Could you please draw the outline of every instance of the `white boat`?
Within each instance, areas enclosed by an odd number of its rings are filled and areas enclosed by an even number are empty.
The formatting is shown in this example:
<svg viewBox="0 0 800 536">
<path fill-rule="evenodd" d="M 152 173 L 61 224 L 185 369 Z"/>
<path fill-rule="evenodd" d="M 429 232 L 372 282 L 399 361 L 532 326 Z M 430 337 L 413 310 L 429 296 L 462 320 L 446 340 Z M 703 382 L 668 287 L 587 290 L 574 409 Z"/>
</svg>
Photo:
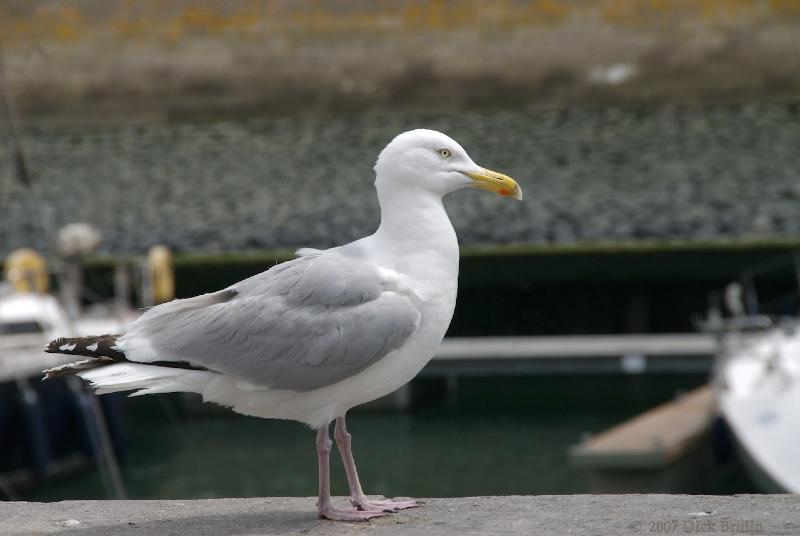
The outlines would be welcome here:
<svg viewBox="0 0 800 536">
<path fill-rule="evenodd" d="M 43 349 L 49 341 L 59 337 L 121 332 L 129 319 L 107 314 L 81 316 L 72 322 L 55 297 L 49 294 L 23 293 L 0 289 L 0 382 L 40 375 L 42 370 L 66 362 L 70 357 L 44 353 Z"/>
<path fill-rule="evenodd" d="M 99 330 L 103 332 L 117 332 L 122 329 L 124 323 L 112 317 L 85 317 L 72 322 L 56 299 L 48 294 L 40 294 L 11 292 L 0 296 L 0 381 L 37 375 L 45 368 L 57 365 L 64 360 L 55 355 L 43 353 L 44 346 L 53 338 L 86 334 Z"/>
<path fill-rule="evenodd" d="M 26 424 L 19 437 L 15 438 L 16 463 L 3 463 L 0 469 L 0 495 L 10 499 L 18 498 L 15 489 L 33 486 L 44 478 L 69 473 L 87 464 L 91 458 L 96 459 L 101 468 L 101 476 L 110 496 L 124 497 L 124 489 L 113 450 L 114 440 L 120 434 L 111 434 L 102 408 L 108 411 L 112 403 L 102 405 L 92 394 L 85 392 L 73 378 L 66 378 L 59 382 L 44 384 L 40 382 L 43 369 L 59 365 L 70 358 L 44 353 L 44 346 L 55 337 L 86 335 L 96 333 L 119 333 L 130 319 L 105 312 L 93 315 L 82 315 L 73 320 L 54 296 L 46 293 L 18 292 L 0 284 L 0 386 L 8 385 L 1 402 L 20 408 L 20 416 Z M 63 428 L 47 426 L 54 420 L 67 419 L 77 410 L 83 424 L 66 432 L 73 437 L 65 437 Z M 72 445 L 76 435 L 84 438 L 77 444 L 88 445 L 88 449 L 55 448 L 56 445 Z M 116 431 L 120 427 L 111 423 Z M 44 397 L 46 389 L 51 393 Z"/>
<path fill-rule="evenodd" d="M 749 471 L 761 488 L 766 491 L 800 493 L 800 331 L 795 327 L 778 327 L 754 334 L 727 334 L 725 344 L 727 350 L 721 356 L 715 384 L 720 409 L 735 437 L 740 451 Z"/>
<path fill-rule="evenodd" d="M 720 410 L 733 434 L 740 457 L 757 485 L 765 492 L 800 493 L 800 320 L 791 317 L 775 322 L 766 316 L 752 315 L 738 315 L 726 321 L 716 318 L 716 329 L 719 339 L 719 346 L 713 382 Z"/>
</svg>

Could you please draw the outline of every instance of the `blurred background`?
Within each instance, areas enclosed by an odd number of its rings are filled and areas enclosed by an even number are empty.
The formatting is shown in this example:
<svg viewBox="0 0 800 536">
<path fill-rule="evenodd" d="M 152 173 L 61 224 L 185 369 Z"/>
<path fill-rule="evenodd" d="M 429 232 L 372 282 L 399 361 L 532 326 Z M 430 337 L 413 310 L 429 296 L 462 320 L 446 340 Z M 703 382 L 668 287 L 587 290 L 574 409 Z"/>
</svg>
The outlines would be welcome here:
<svg viewBox="0 0 800 536">
<path fill-rule="evenodd" d="M 443 349 L 409 387 L 351 413 L 350 426 L 367 492 L 410 497 L 637 491 L 728 493 L 777 490 L 800 492 L 800 465 L 793 453 L 800 441 L 800 357 L 793 340 L 797 315 L 795 254 L 800 243 L 800 4 L 791 0 L 436 0 L 360 1 L 6 0 L 0 6 L 3 145 L 0 149 L 0 256 L 8 258 L 0 301 L 0 498 L 35 500 L 117 497 L 148 498 L 315 495 L 317 486 L 313 434 L 298 423 L 248 419 L 183 395 L 93 397 L 74 378 L 41 384 L 39 371 L 55 362 L 40 351 L 43 341 L 60 334 L 122 330 L 142 306 L 219 289 L 289 258 L 296 247 L 331 247 L 371 233 L 379 221 L 371 168 L 380 149 L 395 135 L 410 128 L 436 128 L 458 140 L 476 161 L 515 177 L 526 192 L 520 204 L 472 192 L 452 194 L 445 202 L 462 244 L 459 302 Z M 346 493 L 343 471 L 336 468 L 334 494 Z"/>
</svg>

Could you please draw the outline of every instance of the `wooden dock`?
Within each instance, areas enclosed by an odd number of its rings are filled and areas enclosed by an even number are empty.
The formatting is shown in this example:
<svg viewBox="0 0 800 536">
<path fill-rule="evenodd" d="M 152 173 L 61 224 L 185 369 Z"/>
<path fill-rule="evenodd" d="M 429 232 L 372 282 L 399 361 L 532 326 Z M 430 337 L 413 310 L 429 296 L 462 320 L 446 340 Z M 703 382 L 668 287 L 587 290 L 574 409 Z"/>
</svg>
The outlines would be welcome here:
<svg viewBox="0 0 800 536">
<path fill-rule="evenodd" d="M 573 463 L 588 470 L 591 491 L 622 492 L 632 489 L 643 491 L 678 491 L 697 486 L 696 478 L 708 473 L 709 449 L 708 433 L 717 413 L 716 403 L 710 386 L 704 386 L 620 424 L 587 440 L 571 449 L 570 454 Z"/>
</svg>

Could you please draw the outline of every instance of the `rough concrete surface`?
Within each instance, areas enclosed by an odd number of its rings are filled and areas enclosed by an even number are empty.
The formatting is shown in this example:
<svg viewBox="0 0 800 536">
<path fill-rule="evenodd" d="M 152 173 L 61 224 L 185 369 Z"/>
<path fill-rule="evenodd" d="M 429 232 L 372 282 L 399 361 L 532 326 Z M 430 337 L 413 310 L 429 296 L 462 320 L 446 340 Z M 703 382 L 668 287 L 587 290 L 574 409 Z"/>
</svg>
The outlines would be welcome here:
<svg viewBox="0 0 800 536">
<path fill-rule="evenodd" d="M 478 534 L 528 535 L 723 534 L 759 534 L 782 535 L 800 534 L 800 496 L 784 495 L 697 496 L 683 495 L 563 495 L 559 496 L 526 496 L 426 499 L 423 506 L 364 523 L 331 522 L 315 519 L 315 498 L 263 498 L 172 501 L 69 501 L 54 503 L 0 502 L 0 535 L 37 535 L 52 534 L 165 536 L 176 535 L 252 536 L 277 534 L 334 535 L 356 534 L 451 535 Z"/>
</svg>

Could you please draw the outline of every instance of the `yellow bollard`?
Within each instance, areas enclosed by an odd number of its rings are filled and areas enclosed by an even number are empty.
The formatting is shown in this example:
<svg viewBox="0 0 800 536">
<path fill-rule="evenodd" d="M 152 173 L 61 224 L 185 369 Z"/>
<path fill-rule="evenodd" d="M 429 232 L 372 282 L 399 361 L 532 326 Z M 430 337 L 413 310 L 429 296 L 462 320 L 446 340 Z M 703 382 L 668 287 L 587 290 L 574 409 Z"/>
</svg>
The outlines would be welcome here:
<svg viewBox="0 0 800 536">
<path fill-rule="evenodd" d="M 148 253 L 148 271 L 149 271 L 151 299 L 154 305 L 166 302 L 172 300 L 175 295 L 175 284 L 173 260 L 171 251 L 168 247 L 161 245 L 151 247 Z"/>
<path fill-rule="evenodd" d="M 5 264 L 5 276 L 14 289 L 19 292 L 28 293 L 32 292 L 45 294 L 48 290 L 49 286 L 49 278 L 46 261 L 40 254 L 33 250 L 23 248 L 11 252 L 6 259 Z"/>
</svg>

